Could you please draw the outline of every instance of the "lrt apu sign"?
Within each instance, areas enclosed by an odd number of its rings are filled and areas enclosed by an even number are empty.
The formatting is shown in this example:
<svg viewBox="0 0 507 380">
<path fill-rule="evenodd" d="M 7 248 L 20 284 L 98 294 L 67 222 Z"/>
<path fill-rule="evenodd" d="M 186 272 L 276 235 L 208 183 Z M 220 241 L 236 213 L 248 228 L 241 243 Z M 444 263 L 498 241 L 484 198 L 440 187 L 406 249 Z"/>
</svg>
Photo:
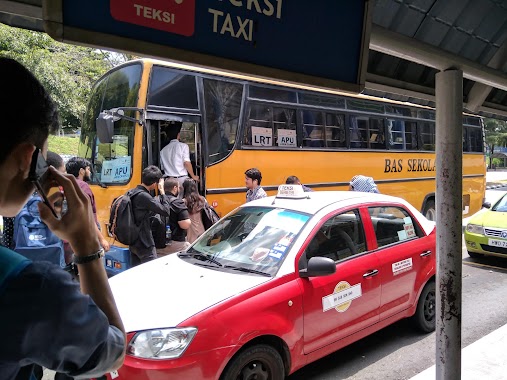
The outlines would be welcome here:
<svg viewBox="0 0 507 380">
<path fill-rule="evenodd" d="M 294 85 L 360 92 L 364 84 L 369 38 L 369 0 L 315 0 L 309 1 L 285 0 L 43 0 L 43 9 L 46 32 L 57 40 L 80 43 L 92 46 L 127 51 L 144 56 L 150 56 L 217 68 L 275 80 Z"/>
</svg>

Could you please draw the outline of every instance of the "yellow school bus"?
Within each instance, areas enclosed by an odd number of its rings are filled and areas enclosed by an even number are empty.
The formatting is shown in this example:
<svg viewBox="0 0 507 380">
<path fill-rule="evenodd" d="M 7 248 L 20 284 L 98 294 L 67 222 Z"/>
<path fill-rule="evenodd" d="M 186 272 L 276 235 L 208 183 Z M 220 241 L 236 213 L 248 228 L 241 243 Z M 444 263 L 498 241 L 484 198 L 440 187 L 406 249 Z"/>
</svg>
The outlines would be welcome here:
<svg viewBox="0 0 507 380">
<path fill-rule="evenodd" d="M 96 196 L 98 216 L 104 232 L 109 216 L 109 208 L 112 200 L 140 183 L 142 169 L 149 165 L 160 165 L 159 151 L 166 145 L 167 130 L 182 122 L 181 140 L 189 145 L 192 163 L 200 180 L 200 190 L 222 216 L 245 201 L 244 171 L 254 166 L 262 172 L 262 186 L 270 195 L 291 175 L 296 175 L 306 185 L 315 190 L 347 190 L 350 179 L 357 174 L 373 177 L 381 193 L 403 197 L 432 220 L 435 216 L 435 111 L 430 108 L 366 96 L 318 92 L 306 89 L 285 87 L 274 82 L 220 71 L 161 61 L 143 59 L 129 62 L 115 68 L 98 80 L 94 87 L 84 119 L 78 155 L 91 161 L 95 173 L 90 184 Z M 464 114 L 463 159 L 463 215 L 469 215 L 479 210 L 483 201 L 485 186 L 484 134 L 481 118 Z"/>
</svg>

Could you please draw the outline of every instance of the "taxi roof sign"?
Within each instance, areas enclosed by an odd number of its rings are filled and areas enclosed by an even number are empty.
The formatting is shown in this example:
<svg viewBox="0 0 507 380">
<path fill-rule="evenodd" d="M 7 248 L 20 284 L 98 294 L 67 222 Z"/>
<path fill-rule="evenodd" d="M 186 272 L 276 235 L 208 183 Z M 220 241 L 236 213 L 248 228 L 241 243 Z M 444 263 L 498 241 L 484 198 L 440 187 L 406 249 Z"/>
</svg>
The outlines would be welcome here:
<svg viewBox="0 0 507 380">
<path fill-rule="evenodd" d="M 302 185 L 290 184 L 283 184 L 278 187 L 278 192 L 276 198 L 286 198 L 297 199 L 308 198 L 308 195 L 305 193 Z"/>
</svg>

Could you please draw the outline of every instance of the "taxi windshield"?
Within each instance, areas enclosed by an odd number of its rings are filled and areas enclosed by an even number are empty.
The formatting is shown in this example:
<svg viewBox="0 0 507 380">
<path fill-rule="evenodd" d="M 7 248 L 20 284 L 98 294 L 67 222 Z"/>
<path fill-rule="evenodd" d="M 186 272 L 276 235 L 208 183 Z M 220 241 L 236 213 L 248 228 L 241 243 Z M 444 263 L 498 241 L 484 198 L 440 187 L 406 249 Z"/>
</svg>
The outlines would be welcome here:
<svg viewBox="0 0 507 380">
<path fill-rule="evenodd" d="M 507 212 L 507 195 L 505 195 L 496 203 L 492 209 L 492 211 L 503 212 Z"/>
<path fill-rule="evenodd" d="M 189 250 L 179 256 L 183 257 L 192 257 L 198 260 L 198 264 L 221 269 L 270 276 L 275 275 L 286 256 L 289 252 L 293 242 L 311 215 L 289 210 L 269 207 L 243 207 L 221 220 L 207 231 L 203 235 Z"/>
</svg>

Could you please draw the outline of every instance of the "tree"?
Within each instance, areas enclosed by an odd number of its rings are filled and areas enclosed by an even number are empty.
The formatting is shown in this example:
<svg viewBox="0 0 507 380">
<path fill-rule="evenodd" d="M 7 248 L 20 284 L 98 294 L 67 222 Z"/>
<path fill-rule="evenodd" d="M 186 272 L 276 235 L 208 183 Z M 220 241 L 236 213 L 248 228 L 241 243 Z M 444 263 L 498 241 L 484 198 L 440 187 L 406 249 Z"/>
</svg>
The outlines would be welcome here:
<svg viewBox="0 0 507 380">
<path fill-rule="evenodd" d="M 489 165 L 491 166 L 492 162 L 492 156 L 495 147 L 503 146 L 501 147 L 507 146 L 507 122 L 502 120 L 492 119 L 485 118 L 485 138 L 488 149 L 490 153 Z"/>
<path fill-rule="evenodd" d="M 51 95 L 58 106 L 62 128 L 76 129 L 80 127 L 80 120 L 84 113 L 93 83 L 108 70 L 118 63 L 129 58 L 124 55 L 101 50 L 60 43 L 50 38 L 47 34 L 15 28 L 0 24 L 0 56 L 9 57 L 15 59 L 29 69 L 39 80 Z"/>
</svg>

